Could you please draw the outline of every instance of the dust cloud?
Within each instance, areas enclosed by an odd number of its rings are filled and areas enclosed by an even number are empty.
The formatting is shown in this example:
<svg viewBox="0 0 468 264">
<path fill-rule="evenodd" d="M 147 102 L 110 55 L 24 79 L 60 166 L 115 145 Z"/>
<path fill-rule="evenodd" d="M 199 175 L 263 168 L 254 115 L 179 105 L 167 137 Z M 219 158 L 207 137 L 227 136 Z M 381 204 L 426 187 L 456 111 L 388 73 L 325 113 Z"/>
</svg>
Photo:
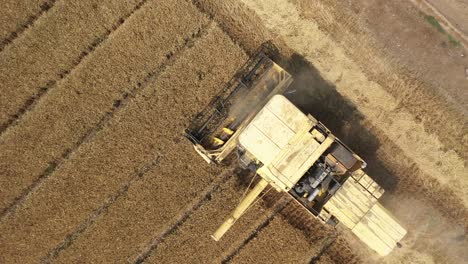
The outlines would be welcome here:
<svg viewBox="0 0 468 264">
<path fill-rule="evenodd" d="M 451 222 L 433 207 L 426 202 L 409 196 L 395 194 L 390 197 L 385 197 L 384 205 L 391 210 L 399 221 L 409 231 L 402 241 L 402 247 L 394 250 L 389 256 L 383 258 L 378 262 L 391 264 L 402 263 L 468 263 L 468 243 L 466 231 L 464 228 Z"/>
</svg>

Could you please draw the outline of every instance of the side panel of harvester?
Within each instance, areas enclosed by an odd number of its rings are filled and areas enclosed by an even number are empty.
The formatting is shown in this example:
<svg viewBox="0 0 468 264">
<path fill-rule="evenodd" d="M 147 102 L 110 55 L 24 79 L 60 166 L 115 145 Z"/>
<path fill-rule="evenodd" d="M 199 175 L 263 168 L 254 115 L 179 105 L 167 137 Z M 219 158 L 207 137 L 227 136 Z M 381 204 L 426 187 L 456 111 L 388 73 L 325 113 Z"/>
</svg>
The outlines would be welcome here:
<svg viewBox="0 0 468 264">
<path fill-rule="evenodd" d="M 378 202 L 378 198 L 383 194 L 383 189 L 377 184 L 366 174 L 362 170 L 358 170 L 352 175 L 325 205 L 323 209 L 336 217 L 342 225 L 350 229 L 359 239 L 365 243 L 372 249 L 384 256 L 389 254 L 401 239 L 406 235 L 406 231 L 391 214 Z"/>
</svg>

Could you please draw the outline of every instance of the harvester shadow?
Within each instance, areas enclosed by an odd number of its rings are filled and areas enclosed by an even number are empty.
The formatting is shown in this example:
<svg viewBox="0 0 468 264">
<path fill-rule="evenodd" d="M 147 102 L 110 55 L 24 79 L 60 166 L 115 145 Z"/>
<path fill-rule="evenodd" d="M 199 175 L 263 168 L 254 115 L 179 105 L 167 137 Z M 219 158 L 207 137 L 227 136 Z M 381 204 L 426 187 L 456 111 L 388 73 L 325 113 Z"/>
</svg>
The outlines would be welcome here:
<svg viewBox="0 0 468 264">
<path fill-rule="evenodd" d="M 324 79 L 316 68 L 302 55 L 295 53 L 288 57 L 284 57 L 277 51 L 275 60 L 293 76 L 294 81 L 284 94 L 305 113 L 309 113 L 325 125 L 349 147 L 366 161 L 367 165 L 365 170 L 368 174 L 372 178 L 389 193 L 394 192 L 399 180 L 398 176 L 391 173 L 377 155 L 380 144 L 379 140 L 364 126 L 365 118 L 354 104 L 337 92 L 335 85 Z M 289 223 L 303 231 L 312 244 L 322 244 L 331 235 L 337 232 L 328 227 L 324 228 L 317 219 L 310 219 L 307 213 L 292 206 L 292 207 L 282 211 Z M 334 240 L 325 246 L 311 259 L 312 264 L 328 251 L 335 262 L 357 259 L 353 252 L 343 247 L 341 243 Z"/>
<path fill-rule="evenodd" d="M 354 104 L 337 92 L 335 85 L 324 79 L 316 68 L 305 58 L 302 55 L 295 53 L 287 57 L 283 55 L 273 45 L 274 51 L 270 55 L 274 61 L 284 68 L 293 76 L 294 80 L 284 95 L 296 105 L 305 113 L 309 113 L 324 124 L 327 127 L 344 143 L 365 160 L 367 164 L 365 171 L 372 178 L 389 193 L 393 192 L 397 186 L 399 178 L 385 167 L 384 163 L 378 158 L 376 153 L 380 146 L 380 142 L 363 124 L 365 120 L 364 116 L 359 111 Z M 238 177 L 237 188 L 241 189 L 247 187 L 253 175 L 246 171 L 240 170 L 236 173 Z M 231 157 L 227 163 L 231 164 L 235 161 L 235 157 Z"/>
<path fill-rule="evenodd" d="M 354 104 L 337 92 L 335 85 L 324 79 L 316 68 L 306 59 L 302 55 L 295 53 L 287 57 L 281 54 L 276 47 L 272 45 L 273 50 L 269 56 L 277 63 L 288 71 L 293 77 L 294 81 L 283 94 L 305 113 L 309 113 L 320 121 L 334 133 L 338 138 L 366 161 L 367 165 L 365 170 L 369 175 L 372 178 L 389 193 L 394 191 L 398 183 L 398 177 L 390 172 L 385 166 L 383 162 L 378 158 L 376 153 L 380 146 L 380 142 L 363 124 L 365 118 L 359 111 Z M 246 172 L 238 174 L 238 188 L 245 188 L 248 184 L 252 176 Z M 226 163 L 231 164 L 235 161 L 235 157 L 230 157 Z"/>
<path fill-rule="evenodd" d="M 379 140 L 363 125 L 364 117 L 354 105 L 354 104 L 337 92 L 335 85 L 322 78 L 317 69 L 301 55 L 294 53 L 289 58 L 279 57 L 278 60 L 294 77 L 294 81 L 285 94 L 287 97 L 305 113 L 309 113 L 319 120 L 355 152 L 365 160 L 368 165 L 365 170 L 374 180 L 388 192 L 392 192 L 398 184 L 398 177 L 390 172 L 377 157 L 377 151 L 380 145 Z"/>
</svg>

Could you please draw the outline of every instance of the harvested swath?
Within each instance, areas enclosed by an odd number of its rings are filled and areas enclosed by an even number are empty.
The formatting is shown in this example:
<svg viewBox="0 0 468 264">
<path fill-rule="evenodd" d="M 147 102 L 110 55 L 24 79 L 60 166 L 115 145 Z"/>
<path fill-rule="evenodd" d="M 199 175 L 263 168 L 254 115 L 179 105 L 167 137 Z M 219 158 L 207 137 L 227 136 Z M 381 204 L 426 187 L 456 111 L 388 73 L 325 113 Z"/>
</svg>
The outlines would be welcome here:
<svg viewBox="0 0 468 264">
<path fill-rule="evenodd" d="M 123 168 L 136 167 L 125 160 L 125 155 L 141 161 L 150 159 L 157 153 L 161 156 L 160 163 L 156 169 L 130 187 L 126 196 L 116 201 L 107 212 L 74 241 L 69 248 L 61 253 L 58 258 L 58 262 L 97 262 L 102 261 L 121 262 L 127 259 L 133 260 L 146 250 L 151 241 L 170 229 L 185 211 L 200 200 L 204 189 L 219 177 L 220 169 L 210 170 L 210 166 L 194 152 L 189 142 L 183 138 L 183 131 L 193 116 L 206 105 L 245 60 L 246 56 L 216 27 L 211 30 L 179 59 L 138 96 L 109 125 L 109 129 L 103 130 L 101 134 L 89 147 L 89 151 L 95 152 L 99 150 L 99 154 L 111 157 L 99 158 L 99 163 L 110 162 L 105 168 L 98 164 L 92 165 L 104 175 L 112 173 L 113 182 L 126 176 Z M 112 148 L 106 147 L 110 138 L 114 141 Z M 69 169 L 76 170 L 82 165 L 77 163 Z M 112 244 L 104 242 L 113 240 Z"/>
<path fill-rule="evenodd" d="M 234 256 L 231 263 L 307 263 L 312 255 L 317 252 L 317 248 L 315 248 L 309 244 L 304 234 L 299 230 L 289 225 L 283 217 L 275 217 L 267 227 L 263 231 L 259 233 L 256 239 L 254 239 L 241 250 L 238 255 Z"/>
<path fill-rule="evenodd" d="M 468 184 L 465 179 L 458 176 L 466 174 L 466 169 L 463 165 L 463 160 L 452 151 L 444 150 L 442 142 L 428 131 L 404 108 L 399 108 L 399 101 L 378 84 L 368 79 L 363 71 L 350 60 L 339 45 L 327 38 L 325 34 L 309 20 L 305 20 L 298 15 L 293 13 L 297 11 L 294 5 L 278 1 L 276 7 L 269 2 L 260 1 L 251 4 L 252 8 L 257 8 L 264 19 L 270 21 L 269 25 L 286 36 L 290 36 L 286 42 L 300 51 L 320 69 L 325 78 L 336 81 L 336 87 L 326 87 L 322 89 L 312 77 L 308 83 L 314 83 L 314 89 L 303 89 L 312 100 L 324 101 L 320 104 L 312 104 L 308 99 L 303 101 L 308 106 L 317 107 L 313 113 L 326 124 L 333 124 L 337 128 L 331 128 L 338 134 L 343 130 L 351 139 L 344 142 L 352 142 L 354 136 L 367 138 L 367 144 L 358 144 L 361 149 L 367 148 L 367 157 L 374 158 L 378 148 L 385 148 L 385 138 L 388 138 L 399 147 L 399 151 L 387 152 L 391 155 L 397 156 L 402 163 L 410 159 L 422 171 L 436 181 L 438 185 L 455 190 L 449 194 L 455 200 L 462 201 L 464 209 L 468 202 L 464 186 Z M 341 123 L 326 122 L 327 114 L 337 116 Z M 291 23 L 295 23 L 295 27 L 283 27 L 283 21 L 288 15 Z M 314 45 L 304 42 L 304 35 L 311 39 L 315 38 Z M 353 112 L 360 115 L 356 120 L 348 120 Z M 426 192 L 427 198 L 432 204 L 434 200 L 430 193 L 422 188 Z M 351 103 L 350 111 L 345 112 L 345 106 Z M 389 176 L 398 179 L 399 175 L 394 175 L 384 172 Z M 280 15 L 277 10 L 290 10 Z M 300 29 L 302 34 L 290 34 Z M 378 167 L 369 162 L 369 168 Z M 306 71 L 303 75 L 307 77 L 310 73 Z M 395 182 L 393 182 L 390 187 L 395 187 Z M 351 148 L 356 149 L 351 143 Z M 374 164 L 379 165 L 377 160 Z"/>
<path fill-rule="evenodd" d="M 298 6 L 303 6 L 301 14 L 305 17 L 313 20 L 334 39 L 339 41 L 341 46 L 354 61 L 359 64 L 372 81 L 379 83 L 383 88 L 399 101 L 399 107 L 408 109 L 426 129 L 440 138 L 446 149 L 455 149 L 465 160 L 468 156 L 468 142 L 464 137 L 468 128 L 467 123 L 466 112 L 457 109 L 461 106 L 446 99 L 439 90 L 459 90 L 462 86 L 463 78 L 460 73 L 460 79 L 447 80 L 442 84 L 429 84 L 428 80 L 402 65 L 402 61 L 391 60 L 388 52 L 378 45 L 362 20 L 366 18 L 346 9 L 342 3 L 327 0 L 318 4 L 301 0 L 296 0 Z M 429 41 L 421 39 L 420 43 L 427 42 L 426 49 L 432 49 L 433 54 L 413 63 L 417 68 L 421 63 L 432 64 L 438 64 L 438 54 L 447 52 L 440 47 L 433 47 L 440 44 L 436 41 Z M 413 10 L 405 10 L 403 15 L 401 10 L 395 10 L 395 5 L 389 5 L 387 12 L 395 12 L 402 16 L 409 16 L 412 20 L 403 22 L 413 25 L 412 30 L 419 30 L 427 26 L 424 21 L 415 14 L 419 11 Z M 445 71 L 456 71 L 463 66 L 456 62 L 450 63 L 445 62 Z M 435 72 L 435 76 L 444 76 L 444 71 Z M 428 69 L 421 69 L 417 70 L 428 71 Z M 424 34 L 431 35 L 430 31 Z M 464 92 L 460 90 L 460 96 Z M 425 38 L 431 39 L 430 35 Z M 432 59 L 432 63 L 428 62 Z"/>
<path fill-rule="evenodd" d="M 220 263 L 230 255 L 230 253 L 235 251 L 243 245 L 252 233 L 256 232 L 256 228 L 266 221 L 272 213 L 265 209 L 260 203 L 256 203 L 225 235 L 220 241 L 215 242 L 210 236 L 229 215 L 240 200 L 244 191 L 245 186 L 239 186 L 239 175 L 234 175 L 227 183 L 222 186 L 213 194 L 211 199 L 198 210 L 191 214 L 189 219 L 160 243 L 157 246 L 145 263 L 182 263 L 188 261 L 195 263 Z"/>
<path fill-rule="evenodd" d="M 0 50 L 20 34 L 35 21 L 52 6 L 55 0 L 6 0 L 2 2 L 2 7 L 0 10 Z"/>
<path fill-rule="evenodd" d="M 0 168 L 3 174 L 0 180 L 0 185 L 4 187 L 0 192 L 1 209 L 8 208 L 14 200 L 26 196 L 39 179 L 45 178 L 53 172 L 57 166 L 94 133 L 102 128 L 102 120 L 112 116 L 112 112 L 121 107 L 123 101 L 142 86 L 143 80 L 155 74 L 173 54 L 189 44 L 190 38 L 195 37 L 208 22 L 196 9 L 188 4 L 181 4 L 179 9 L 172 8 L 176 1 L 153 1 L 146 4 L 102 45 L 97 49 L 72 73 L 47 94 L 13 129 L 9 129 L 0 139 Z"/>
<path fill-rule="evenodd" d="M 139 0 L 129 0 L 125 1 L 109 0 L 103 1 L 93 0 L 85 1 L 60 1 L 28 30 L 19 38 L 0 54 L 0 91 L 0 133 L 2 132 L 25 112 L 39 98 L 59 80 L 65 77 L 91 52 L 137 8 Z"/>
</svg>

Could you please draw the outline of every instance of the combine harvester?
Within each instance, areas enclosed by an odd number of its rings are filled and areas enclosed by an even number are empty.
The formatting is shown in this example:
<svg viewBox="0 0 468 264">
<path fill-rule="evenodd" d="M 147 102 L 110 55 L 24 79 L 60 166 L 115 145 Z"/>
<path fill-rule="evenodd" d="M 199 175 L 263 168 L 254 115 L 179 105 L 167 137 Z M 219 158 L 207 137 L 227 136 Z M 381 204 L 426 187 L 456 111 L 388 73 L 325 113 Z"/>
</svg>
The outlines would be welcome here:
<svg viewBox="0 0 468 264">
<path fill-rule="evenodd" d="M 257 52 L 204 110 L 197 115 L 186 132 L 196 151 L 209 163 L 220 164 L 232 151 L 237 153 L 240 165 L 251 170 L 261 177 L 259 181 L 240 203 L 232 214 L 216 231 L 212 236 L 217 242 L 256 200 L 263 190 L 269 186 L 280 192 L 287 192 L 314 217 L 332 226 L 341 225 L 350 229 L 358 238 L 382 256 L 388 255 L 405 235 L 406 231 L 378 201 L 384 190 L 363 171 L 366 163 L 337 138 L 321 123 L 312 116 L 304 114 L 282 94 L 292 82 L 292 76 L 269 58 L 271 50 L 264 44 Z"/>
</svg>

